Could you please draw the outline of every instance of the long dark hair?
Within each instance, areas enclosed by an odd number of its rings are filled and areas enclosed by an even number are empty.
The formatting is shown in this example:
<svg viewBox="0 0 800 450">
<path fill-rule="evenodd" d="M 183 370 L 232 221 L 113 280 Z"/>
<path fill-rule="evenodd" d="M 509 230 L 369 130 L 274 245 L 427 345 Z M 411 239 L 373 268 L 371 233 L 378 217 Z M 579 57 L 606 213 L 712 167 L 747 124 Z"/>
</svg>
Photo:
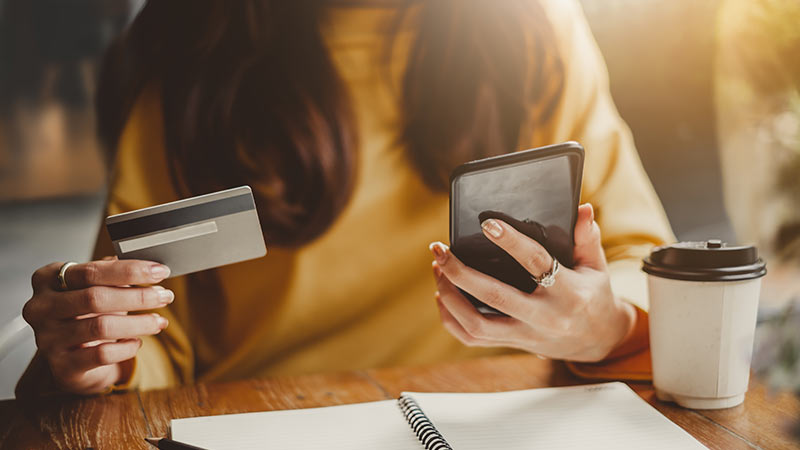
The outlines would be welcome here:
<svg viewBox="0 0 800 450">
<path fill-rule="evenodd" d="M 326 48 L 319 28 L 329 2 L 318 0 L 149 0 L 130 27 L 109 49 L 101 72 L 98 101 L 98 130 L 112 161 L 122 129 L 138 96 L 145 87 L 158 89 L 162 106 L 167 154 L 174 185 L 180 195 L 198 194 L 243 184 L 253 186 L 264 232 L 271 245 L 299 246 L 322 234 L 341 212 L 351 194 L 356 166 L 356 137 L 349 99 Z M 561 94 L 563 71 L 552 29 L 537 0 L 401 0 L 398 23 L 411 16 L 418 25 L 403 82 L 402 102 L 403 126 L 397 136 L 405 146 L 409 161 L 431 189 L 446 190 L 449 171 L 463 161 L 517 150 L 521 136 L 549 118 Z"/>
</svg>

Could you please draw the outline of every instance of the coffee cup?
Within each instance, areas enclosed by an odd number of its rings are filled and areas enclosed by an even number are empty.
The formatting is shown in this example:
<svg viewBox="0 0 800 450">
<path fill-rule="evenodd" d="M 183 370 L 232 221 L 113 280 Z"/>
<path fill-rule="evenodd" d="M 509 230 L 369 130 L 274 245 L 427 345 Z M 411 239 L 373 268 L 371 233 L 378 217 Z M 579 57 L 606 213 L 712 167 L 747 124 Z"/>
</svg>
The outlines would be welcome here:
<svg viewBox="0 0 800 450">
<path fill-rule="evenodd" d="M 703 242 L 683 242 L 655 248 L 644 261 L 643 270 L 648 274 L 649 300 L 649 327 L 654 387 L 658 398 L 663 401 L 672 401 L 686 408 L 699 409 L 716 409 L 732 407 L 743 402 L 748 384 L 759 297 L 761 277 L 766 274 L 766 267 L 754 246 L 730 246 L 716 239 Z"/>
</svg>

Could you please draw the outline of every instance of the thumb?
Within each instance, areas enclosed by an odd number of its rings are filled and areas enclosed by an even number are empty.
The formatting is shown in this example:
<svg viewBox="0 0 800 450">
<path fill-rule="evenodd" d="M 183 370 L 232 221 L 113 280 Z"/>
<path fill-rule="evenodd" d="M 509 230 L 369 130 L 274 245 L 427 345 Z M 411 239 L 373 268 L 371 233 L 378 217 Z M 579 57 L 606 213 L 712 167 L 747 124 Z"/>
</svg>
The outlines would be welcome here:
<svg viewBox="0 0 800 450">
<path fill-rule="evenodd" d="M 598 225 L 594 220 L 594 212 L 593 207 L 589 202 L 579 206 L 577 219 L 574 232 L 574 238 L 575 244 L 573 256 L 575 262 L 576 268 L 580 266 L 587 266 L 593 269 L 603 271 L 607 270 L 607 265 L 603 247 L 602 249 L 600 230 Z"/>
</svg>

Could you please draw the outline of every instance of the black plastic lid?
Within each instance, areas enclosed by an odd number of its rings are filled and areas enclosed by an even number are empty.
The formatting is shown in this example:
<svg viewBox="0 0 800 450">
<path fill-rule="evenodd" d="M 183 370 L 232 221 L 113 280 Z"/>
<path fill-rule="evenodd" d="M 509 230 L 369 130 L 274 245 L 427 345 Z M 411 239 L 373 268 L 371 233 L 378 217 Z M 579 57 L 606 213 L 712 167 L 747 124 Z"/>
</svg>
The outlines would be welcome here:
<svg viewBox="0 0 800 450">
<path fill-rule="evenodd" d="M 758 257 L 757 250 L 754 246 L 729 246 L 716 238 L 703 242 L 682 242 L 655 248 L 648 257 L 643 260 L 643 271 L 651 275 L 666 278 L 693 281 L 731 281 L 752 279 L 766 275 L 766 263 Z"/>
</svg>

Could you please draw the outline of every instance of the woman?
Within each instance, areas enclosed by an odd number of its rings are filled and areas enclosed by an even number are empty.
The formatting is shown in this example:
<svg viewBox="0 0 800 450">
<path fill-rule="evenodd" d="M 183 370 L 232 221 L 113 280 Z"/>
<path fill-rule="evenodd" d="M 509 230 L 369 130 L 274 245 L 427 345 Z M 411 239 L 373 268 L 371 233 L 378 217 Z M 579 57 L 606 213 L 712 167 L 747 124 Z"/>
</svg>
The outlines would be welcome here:
<svg viewBox="0 0 800 450">
<path fill-rule="evenodd" d="M 36 333 L 39 352 L 18 386 L 18 394 L 54 389 L 88 393 L 135 387 L 146 389 L 191 382 L 419 363 L 522 350 L 553 358 L 593 362 L 642 350 L 643 315 L 631 305 L 646 306 L 638 262 L 651 246 L 672 238 L 667 221 L 637 157 L 630 134 L 610 100 L 604 65 L 578 5 L 562 1 L 509 0 L 500 2 L 221 1 L 150 2 L 110 53 L 99 94 L 100 131 L 116 157 L 107 210 L 111 214 L 242 184 L 252 185 L 270 254 L 265 258 L 165 281 L 169 268 L 148 262 L 103 260 L 68 268 L 65 291 L 55 283 L 62 262 L 43 267 L 33 275 L 34 295 L 23 311 Z M 441 244 L 432 245 L 435 286 L 430 282 L 431 258 L 424 245 L 447 235 L 447 178 L 452 168 L 467 160 L 571 139 L 581 141 L 587 149 L 582 197 L 597 207 L 581 206 L 575 232 L 577 267 L 558 273 L 555 286 L 527 296 L 465 267 Z M 540 277 L 553 262 L 540 246 L 500 222 L 485 223 L 486 234 Z M 468 305 L 456 285 L 511 316 L 483 317 Z M 101 230 L 95 253 L 96 259 L 113 254 L 107 237 Z"/>
</svg>

